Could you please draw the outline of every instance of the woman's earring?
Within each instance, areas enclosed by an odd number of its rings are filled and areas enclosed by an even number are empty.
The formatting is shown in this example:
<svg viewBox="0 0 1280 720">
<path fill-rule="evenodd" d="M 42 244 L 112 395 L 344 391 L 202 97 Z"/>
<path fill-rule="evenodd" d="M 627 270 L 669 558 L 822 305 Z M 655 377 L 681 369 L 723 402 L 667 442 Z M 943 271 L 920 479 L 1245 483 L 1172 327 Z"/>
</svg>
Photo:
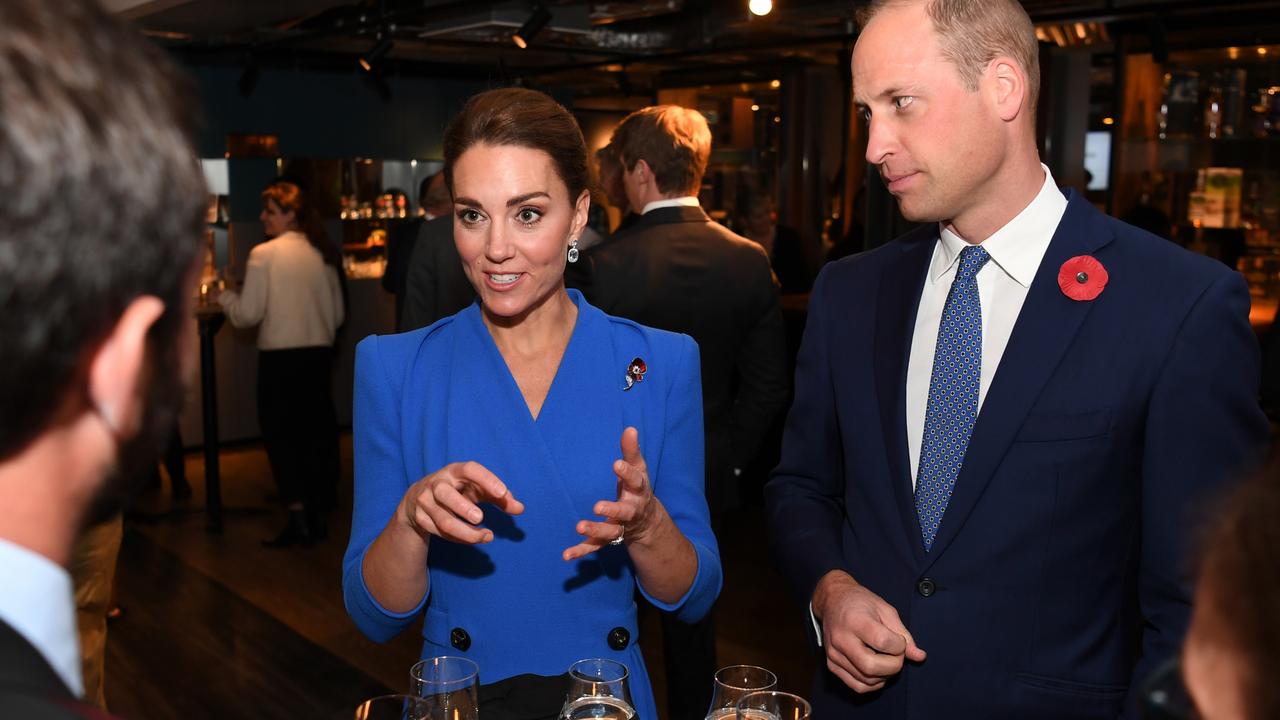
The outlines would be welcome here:
<svg viewBox="0 0 1280 720">
<path fill-rule="evenodd" d="M 567 254 L 567 259 L 569 263 L 575 263 L 579 260 L 580 252 L 578 246 L 578 241 L 575 237 L 571 242 Z"/>
</svg>

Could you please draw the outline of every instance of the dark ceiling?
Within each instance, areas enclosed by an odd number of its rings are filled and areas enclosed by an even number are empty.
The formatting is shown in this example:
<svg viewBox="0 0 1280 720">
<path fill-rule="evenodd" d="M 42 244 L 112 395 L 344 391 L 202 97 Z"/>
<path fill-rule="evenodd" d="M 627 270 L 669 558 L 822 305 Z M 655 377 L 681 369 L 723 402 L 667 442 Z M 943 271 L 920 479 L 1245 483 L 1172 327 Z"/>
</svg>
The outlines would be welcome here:
<svg viewBox="0 0 1280 720">
<path fill-rule="evenodd" d="M 749 14 L 746 0 L 542 0 L 551 20 L 524 50 L 517 47 L 511 37 L 536 9 L 533 0 L 272 0 L 103 0 L 109 7 L 136 22 L 153 39 L 191 63 L 298 67 L 355 71 L 357 61 L 386 36 L 393 41 L 389 52 L 374 63 L 375 72 L 479 78 L 523 79 L 537 84 L 573 86 L 582 92 L 613 93 L 690 83 L 715 82 L 717 76 L 747 80 L 771 77 L 784 64 L 843 63 L 856 32 L 853 0 L 776 0 L 772 13 L 761 18 Z M 1095 21 L 1108 27 L 1107 39 L 1127 34 L 1159 49 L 1208 43 L 1241 44 L 1275 42 L 1280 25 L 1280 1 L 1190 0 L 1022 0 L 1038 24 Z"/>
</svg>

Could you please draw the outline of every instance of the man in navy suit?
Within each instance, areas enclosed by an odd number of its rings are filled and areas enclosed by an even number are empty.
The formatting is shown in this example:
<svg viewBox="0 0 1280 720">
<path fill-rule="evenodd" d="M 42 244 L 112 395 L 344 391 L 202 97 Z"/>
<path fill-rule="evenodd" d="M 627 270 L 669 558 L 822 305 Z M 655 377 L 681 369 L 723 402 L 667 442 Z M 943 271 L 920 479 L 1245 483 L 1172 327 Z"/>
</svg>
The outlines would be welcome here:
<svg viewBox="0 0 1280 720">
<path fill-rule="evenodd" d="M 1133 689 L 1154 666 L 1177 652 L 1189 617 L 1188 546 L 1201 506 L 1217 498 L 1267 440 L 1267 425 L 1258 407 L 1258 347 L 1247 319 L 1250 298 L 1241 275 L 1106 216 L 1074 192 L 1061 193 L 1037 155 L 1034 114 L 1039 82 L 1036 36 L 1027 14 L 1015 0 L 872 1 L 852 57 L 854 97 L 868 124 L 868 154 L 907 218 L 929 224 L 873 251 L 829 264 L 816 282 L 797 368 L 795 401 L 787 420 L 781 460 L 766 490 L 771 539 L 780 567 L 809 606 L 826 662 L 813 691 L 814 717 L 905 718 L 1113 718 L 1137 713 Z"/>
<path fill-rule="evenodd" d="M 0 717 L 32 719 L 107 717 L 79 700 L 83 687 L 69 564 L 79 530 L 119 513 L 132 479 L 143 479 L 173 424 L 195 357 L 186 339 L 194 335 L 193 292 L 204 224 L 206 185 L 190 141 L 193 101 L 166 54 L 90 0 L 4 0 L 0 12 L 0 226 L 0 540 Z"/>
</svg>

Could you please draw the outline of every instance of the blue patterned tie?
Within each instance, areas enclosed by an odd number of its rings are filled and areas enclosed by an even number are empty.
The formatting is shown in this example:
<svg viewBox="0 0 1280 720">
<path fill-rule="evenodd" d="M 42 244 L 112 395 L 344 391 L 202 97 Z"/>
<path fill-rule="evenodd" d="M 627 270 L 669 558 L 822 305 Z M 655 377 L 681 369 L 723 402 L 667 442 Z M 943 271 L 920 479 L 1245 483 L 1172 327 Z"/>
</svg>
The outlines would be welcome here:
<svg viewBox="0 0 1280 720">
<path fill-rule="evenodd" d="M 976 275 L 991 257 L 980 246 L 969 246 L 961 250 L 957 271 L 946 301 L 938 333 L 927 404 L 915 493 L 915 499 L 925 550 L 930 551 L 962 465 L 977 415 L 981 374 L 982 318 Z"/>
</svg>

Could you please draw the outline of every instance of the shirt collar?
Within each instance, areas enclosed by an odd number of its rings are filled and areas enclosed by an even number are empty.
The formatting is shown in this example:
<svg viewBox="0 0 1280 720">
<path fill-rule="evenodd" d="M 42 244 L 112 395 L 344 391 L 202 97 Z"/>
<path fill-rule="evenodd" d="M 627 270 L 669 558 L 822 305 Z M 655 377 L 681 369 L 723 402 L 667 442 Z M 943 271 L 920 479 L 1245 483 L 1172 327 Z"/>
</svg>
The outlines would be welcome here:
<svg viewBox="0 0 1280 720">
<path fill-rule="evenodd" d="M 650 202 L 645 205 L 641 212 L 641 216 L 653 210 L 666 207 L 676 207 L 680 206 L 689 207 L 699 207 L 699 202 L 697 197 L 689 196 L 684 197 L 666 198 Z"/>
<path fill-rule="evenodd" d="M 74 609 L 72 579 L 65 569 L 41 555 L 0 537 L 0 577 L 5 588 L 0 594 L 0 619 L 24 637 L 45 659 L 75 696 L 83 695 L 80 649 Z"/>
<path fill-rule="evenodd" d="M 1030 287 L 1042 259 L 1067 207 L 1067 200 L 1055 184 L 1049 168 L 1041 163 L 1045 178 L 1041 189 L 1028 206 L 1006 224 L 981 243 L 995 264 L 1023 287 Z M 970 244 L 940 222 L 940 241 L 931 266 L 930 279 L 934 283 L 958 260 L 959 252 Z"/>
</svg>

